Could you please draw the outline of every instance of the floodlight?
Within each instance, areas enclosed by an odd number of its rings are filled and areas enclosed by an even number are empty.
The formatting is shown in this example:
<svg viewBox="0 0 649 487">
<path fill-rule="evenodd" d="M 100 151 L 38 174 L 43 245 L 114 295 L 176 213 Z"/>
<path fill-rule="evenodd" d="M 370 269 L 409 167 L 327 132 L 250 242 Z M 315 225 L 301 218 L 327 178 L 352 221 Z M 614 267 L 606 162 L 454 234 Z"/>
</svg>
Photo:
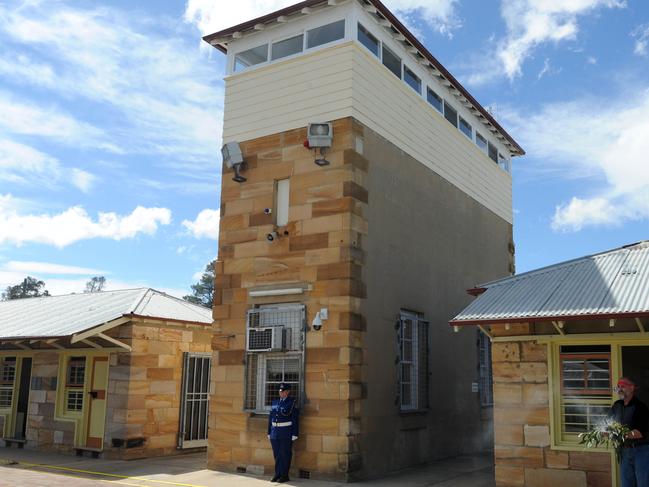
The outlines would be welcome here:
<svg viewBox="0 0 649 487">
<path fill-rule="evenodd" d="M 224 144 L 221 150 L 223 159 L 223 161 L 228 168 L 232 168 L 235 173 L 233 180 L 240 183 L 246 181 L 245 177 L 241 176 L 241 171 L 245 162 L 243 156 L 240 146 L 238 142 L 229 142 Z"/>
</svg>

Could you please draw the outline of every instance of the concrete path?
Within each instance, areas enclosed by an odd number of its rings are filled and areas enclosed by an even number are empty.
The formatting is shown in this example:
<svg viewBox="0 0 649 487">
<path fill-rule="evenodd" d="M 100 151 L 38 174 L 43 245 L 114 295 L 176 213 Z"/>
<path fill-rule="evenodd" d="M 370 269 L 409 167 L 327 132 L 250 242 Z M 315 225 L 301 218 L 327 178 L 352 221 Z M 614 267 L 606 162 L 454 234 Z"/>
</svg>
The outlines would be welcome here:
<svg viewBox="0 0 649 487">
<path fill-rule="evenodd" d="M 205 457 L 203 453 L 153 459 L 126 461 L 116 461 L 37 452 L 28 450 L 0 448 L 0 486 L 71 487 L 87 487 L 105 484 L 125 485 L 139 487 L 219 487 L 270 486 L 268 478 L 217 472 L 204 469 Z M 406 487 L 495 487 L 491 454 L 457 457 L 406 470 L 378 479 L 360 482 L 354 485 L 373 487 L 401 486 Z M 335 487 L 347 484 L 314 480 L 295 479 L 283 485 L 311 487 Z"/>
</svg>

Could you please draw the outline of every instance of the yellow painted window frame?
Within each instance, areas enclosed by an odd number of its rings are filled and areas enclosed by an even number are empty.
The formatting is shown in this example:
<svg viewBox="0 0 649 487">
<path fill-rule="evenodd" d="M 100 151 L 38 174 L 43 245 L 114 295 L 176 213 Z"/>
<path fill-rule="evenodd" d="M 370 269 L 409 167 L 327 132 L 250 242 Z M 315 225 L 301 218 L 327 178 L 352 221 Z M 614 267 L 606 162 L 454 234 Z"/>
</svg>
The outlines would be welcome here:
<svg viewBox="0 0 649 487">
<path fill-rule="evenodd" d="M 55 411 L 55 419 L 63 421 L 73 422 L 75 426 L 74 447 L 84 446 L 87 430 L 88 415 L 89 411 L 87 398 L 90 391 L 92 370 L 91 369 L 92 360 L 96 357 L 107 357 L 110 365 L 110 353 L 105 351 L 75 350 L 59 352 L 59 366 L 57 384 Z M 81 411 L 68 411 L 66 398 L 69 387 L 67 387 L 67 380 L 68 364 L 73 357 L 85 357 L 86 367 L 84 374 L 84 384 L 82 388 L 75 388 L 83 391 L 83 406 Z"/>
<path fill-rule="evenodd" d="M 6 357 L 16 357 L 16 369 L 14 379 L 12 397 L 12 404 L 10 408 L 4 408 L 0 409 L 0 416 L 4 416 L 4 423 L 1 433 L 3 438 L 10 438 L 14 436 L 15 428 L 14 418 L 16 414 L 17 404 L 16 398 L 18 393 L 18 385 L 20 384 L 23 358 L 32 358 L 32 368 L 33 366 L 33 357 L 32 353 L 23 351 L 6 351 L 0 352 L 0 360 Z"/>
</svg>

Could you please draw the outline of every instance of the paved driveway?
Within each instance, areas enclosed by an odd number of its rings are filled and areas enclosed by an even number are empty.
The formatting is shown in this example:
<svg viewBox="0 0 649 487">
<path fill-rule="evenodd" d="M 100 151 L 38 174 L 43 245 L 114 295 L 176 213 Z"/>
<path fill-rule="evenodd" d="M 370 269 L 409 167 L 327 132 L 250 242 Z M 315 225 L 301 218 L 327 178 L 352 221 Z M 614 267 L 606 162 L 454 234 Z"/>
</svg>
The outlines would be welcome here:
<svg viewBox="0 0 649 487">
<path fill-rule="evenodd" d="M 77 487 L 95 486 L 105 484 L 123 485 L 139 487 L 223 487 L 266 486 L 271 485 L 266 477 L 228 474 L 204 469 L 205 454 L 195 454 L 153 459 L 127 461 L 117 461 L 53 454 L 46 454 L 25 450 L 0 448 L 0 486 Z M 416 468 L 404 470 L 386 477 L 357 483 L 353 485 L 372 487 L 402 486 L 407 487 L 494 487 L 492 457 L 487 454 L 452 458 Z M 334 487 L 346 484 L 313 480 L 296 479 L 284 485 L 316 487 Z"/>
</svg>

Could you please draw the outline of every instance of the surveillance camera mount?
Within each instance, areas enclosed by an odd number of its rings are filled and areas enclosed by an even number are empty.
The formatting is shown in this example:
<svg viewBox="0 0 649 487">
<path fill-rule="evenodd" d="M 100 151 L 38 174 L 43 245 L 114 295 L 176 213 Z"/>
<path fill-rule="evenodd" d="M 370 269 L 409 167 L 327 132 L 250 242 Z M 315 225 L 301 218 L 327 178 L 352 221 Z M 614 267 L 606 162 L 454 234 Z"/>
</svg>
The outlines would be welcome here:
<svg viewBox="0 0 649 487">
<path fill-rule="evenodd" d="M 318 148 L 314 149 L 315 157 L 316 157 L 314 161 L 316 165 L 320 166 L 320 167 L 329 165 L 330 163 L 325 157 L 325 149 L 324 147 L 320 147 L 320 158 L 317 157 L 317 149 Z"/>
<path fill-rule="evenodd" d="M 240 172 L 243 168 L 244 162 L 233 165 L 233 169 L 235 174 L 232 180 L 236 182 L 241 183 L 247 181 L 247 178 L 246 178 L 240 174 Z"/>
</svg>

